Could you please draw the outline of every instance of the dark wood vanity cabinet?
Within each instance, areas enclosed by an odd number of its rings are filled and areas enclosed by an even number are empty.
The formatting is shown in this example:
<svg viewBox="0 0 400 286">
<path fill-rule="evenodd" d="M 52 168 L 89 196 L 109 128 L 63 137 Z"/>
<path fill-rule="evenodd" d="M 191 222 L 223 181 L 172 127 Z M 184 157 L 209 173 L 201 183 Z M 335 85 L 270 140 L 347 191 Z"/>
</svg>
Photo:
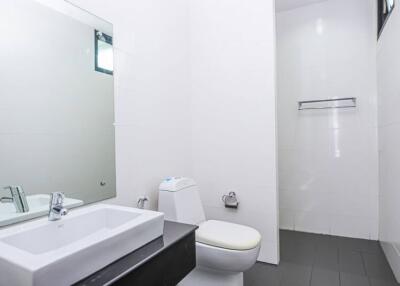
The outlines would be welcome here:
<svg viewBox="0 0 400 286">
<path fill-rule="evenodd" d="M 196 267 L 196 258 L 195 235 L 196 226 L 182 224 L 166 221 L 164 227 L 164 235 L 139 249 L 118 260 L 97 272 L 73 285 L 75 286 L 101 286 L 105 285 L 122 286 L 175 286 L 188 274 Z"/>
</svg>

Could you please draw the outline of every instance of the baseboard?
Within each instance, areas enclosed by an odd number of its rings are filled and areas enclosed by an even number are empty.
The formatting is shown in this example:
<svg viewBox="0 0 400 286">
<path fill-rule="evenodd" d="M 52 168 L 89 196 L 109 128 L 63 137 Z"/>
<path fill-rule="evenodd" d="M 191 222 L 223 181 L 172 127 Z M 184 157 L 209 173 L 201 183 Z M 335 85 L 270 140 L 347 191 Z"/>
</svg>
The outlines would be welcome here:
<svg viewBox="0 0 400 286">
<path fill-rule="evenodd" d="M 399 246 L 396 246 L 395 244 L 387 242 L 383 242 L 381 241 L 380 243 L 390 265 L 395 276 L 397 281 L 400 283 L 400 250 Z"/>
</svg>

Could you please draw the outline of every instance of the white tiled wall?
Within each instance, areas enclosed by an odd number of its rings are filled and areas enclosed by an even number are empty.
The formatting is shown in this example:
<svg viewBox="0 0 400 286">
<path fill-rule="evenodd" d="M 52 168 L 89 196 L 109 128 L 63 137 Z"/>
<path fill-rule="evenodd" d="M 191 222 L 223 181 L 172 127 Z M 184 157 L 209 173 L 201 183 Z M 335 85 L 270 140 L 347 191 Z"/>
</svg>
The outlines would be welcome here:
<svg viewBox="0 0 400 286">
<path fill-rule="evenodd" d="M 400 207 L 400 178 L 399 174 L 400 170 L 400 115 L 399 111 L 400 97 L 400 83 L 399 79 L 400 71 L 400 58 L 399 54 L 400 46 L 399 34 L 400 30 L 400 12 L 397 5 L 388 21 L 378 43 L 378 116 L 379 129 L 380 197 L 380 212 L 379 237 L 389 261 L 399 282 L 400 280 Z"/>
<path fill-rule="evenodd" d="M 275 134 L 276 130 L 275 111 L 275 54 L 274 1 L 254 0 L 190 0 L 191 70 L 192 150 L 193 166 L 192 175 L 199 184 L 207 218 L 227 220 L 252 226 L 261 232 L 263 239 L 259 260 L 274 263 L 279 262 L 278 244 Z M 224 208 L 221 197 L 230 191 L 235 191 L 240 201 L 239 209 L 235 211 Z"/>
<path fill-rule="evenodd" d="M 281 228 L 361 238 L 377 239 L 378 213 L 378 175 L 377 152 L 376 91 L 376 38 L 374 0 L 330 0 L 277 14 L 278 85 L 279 163 L 280 223 Z M 310 100 L 357 96 L 357 109 L 337 110 L 297 111 L 297 100 Z"/>
</svg>

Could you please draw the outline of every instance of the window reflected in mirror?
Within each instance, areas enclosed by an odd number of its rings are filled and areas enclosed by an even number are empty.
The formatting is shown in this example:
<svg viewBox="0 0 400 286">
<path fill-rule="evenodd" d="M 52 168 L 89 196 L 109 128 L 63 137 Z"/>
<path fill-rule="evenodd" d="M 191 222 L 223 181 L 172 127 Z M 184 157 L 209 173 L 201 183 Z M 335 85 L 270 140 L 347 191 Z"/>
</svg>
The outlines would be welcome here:
<svg viewBox="0 0 400 286">
<path fill-rule="evenodd" d="M 95 67 L 96 71 L 102 72 L 108 74 L 113 74 L 113 48 L 112 37 L 101 32 L 96 30 L 95 33 Z"/>
<path fill-rule="evenodd" d="M 387 21 L 388 21 L 389 17 L 395 6 L 395 0 L 378 0 L 378 38 L 379 38 L 384 28 Z"/>
</svg>

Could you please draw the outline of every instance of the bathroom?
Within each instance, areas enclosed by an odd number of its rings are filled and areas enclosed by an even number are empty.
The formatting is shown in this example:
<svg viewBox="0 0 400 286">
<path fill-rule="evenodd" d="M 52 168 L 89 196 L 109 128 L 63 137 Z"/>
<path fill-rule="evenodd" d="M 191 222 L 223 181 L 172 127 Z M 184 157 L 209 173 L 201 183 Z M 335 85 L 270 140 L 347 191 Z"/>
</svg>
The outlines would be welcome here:
<svg viewBox="0 0 400 286">
<path fill-rule="evenodd" d="M 400 197 L 396 190 L 400 185 L 395 172 L 400 168 L 399 140 L 400 118 L 396 109 L 400 87 L 395 73 L 400 71 L 399 41 L 400 11 L 396 0 L 115 0 L 3 0 L 0 4 L 1 63 L 0 96 L 0 286 L 106 285 L 255 286 L 359 286 L 400 285 Z"/>
</svg>

